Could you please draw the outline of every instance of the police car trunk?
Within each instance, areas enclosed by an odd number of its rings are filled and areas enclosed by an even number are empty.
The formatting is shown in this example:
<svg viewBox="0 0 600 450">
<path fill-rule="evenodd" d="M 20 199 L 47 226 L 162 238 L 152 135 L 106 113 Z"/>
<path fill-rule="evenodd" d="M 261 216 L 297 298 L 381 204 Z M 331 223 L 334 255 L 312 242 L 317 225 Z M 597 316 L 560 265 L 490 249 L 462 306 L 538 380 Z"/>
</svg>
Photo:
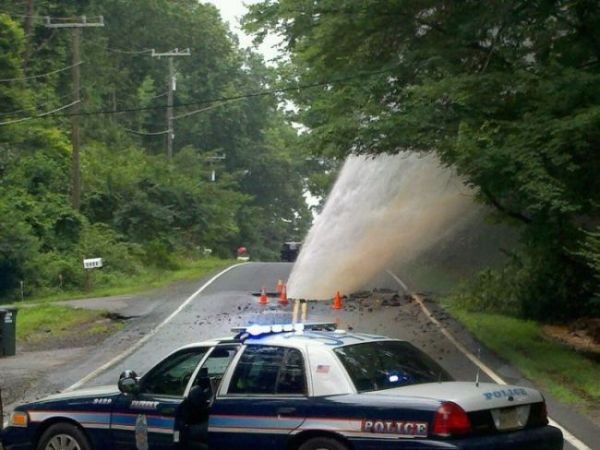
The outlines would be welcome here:
<svg viewBox="0 0 600 450">
<path fill-rule="evenodd" d="M 467 435 L 484 435 L 547 425 L 547 416 L 544 400 L 538 391 L 522 387 L 510 386 L 502 386 L 490 383 L 460 382 L 443 382 L 413 385 L 366 393 L 367 395 L 396 397 L 417 397 L 441 401 L 441 405 L 434 415 L 430 432 L 435 435 L 443 437 Z M 372 423 L 372 432 L 390 432 L 384 429 L 380 430 L 375 428 L 389 427 L 389 424 Z"/>
</svg>

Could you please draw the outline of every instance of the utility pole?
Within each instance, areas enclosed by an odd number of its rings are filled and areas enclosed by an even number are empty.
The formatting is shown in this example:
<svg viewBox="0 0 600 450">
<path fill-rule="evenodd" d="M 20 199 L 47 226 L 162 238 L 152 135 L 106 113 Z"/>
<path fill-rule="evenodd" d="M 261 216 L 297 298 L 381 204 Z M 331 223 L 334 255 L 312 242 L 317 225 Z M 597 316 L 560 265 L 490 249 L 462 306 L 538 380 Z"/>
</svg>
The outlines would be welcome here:
<svg viewBox="0 0 600 450">
<path fill-rule="evenodd" d="M 174 92 L 176 89 L 176 78 L 173 57 L 184 56 L 192 56 L 189 48 L 181 51 L 177 48 L 171 51 L 162 53 L 157 53 L 153 48 L 151 55 L 153 57 L 168 57 L 168 62 L 169 72 L 167 80 L 168 91 L 166 116 L 167 126 L 166 146 L 167 148 L 167 157 L 170 161 L 173 156 L 173 141 L 175 136 L 173 122 L 173 112 Z"/>
<path fill-rule="evenodd" d="M 27 0 L 27 10 L 25 20 L 25 24 L 24 29 L 27 43 L 24 58 L 24 66 L 27 66 L 31 55 L 33 50 L 33 41 L 34 43 L 33 34 L 33 30 L 34 0 Z"/>
<path fill-rule="evenodd" d="M 79 210 L 81 203 L 81 179 L 80 156 L 80 115 L 81 107 L 80 84 L 80 66 L 81 64 L 80 51 L 81 29 L 89 27 L 103 27 L 105 23 L 101 15 L 98 22 L 88 22 L 86 16 L 82 16 L 79 22 L 68 22 L 52 23 L 51 17 L 46 17 L 45 27 L 50 28 L 67 28 L 72 29 L 72 67 L 73 89 L 74 104 L 73 113 L 71 117 L 72 133 L 72 145 L 73 149 L 72 154 L 71 181 L 71 204 L 74 209 Z"/>
</svg>

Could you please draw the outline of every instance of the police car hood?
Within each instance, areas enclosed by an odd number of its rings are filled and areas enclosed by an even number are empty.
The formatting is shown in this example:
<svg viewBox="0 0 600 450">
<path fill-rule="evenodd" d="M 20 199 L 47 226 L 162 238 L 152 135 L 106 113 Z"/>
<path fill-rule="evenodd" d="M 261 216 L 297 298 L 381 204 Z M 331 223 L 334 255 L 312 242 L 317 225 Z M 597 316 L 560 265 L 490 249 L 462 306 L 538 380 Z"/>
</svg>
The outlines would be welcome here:
<svg viewBox="0 0 600 450">
<path fill-rule="evenodd" d="M 102 397 L 111 396 L 119 393 L 117 386 L 113 384 L 114 385 L 110 385 L 100 386 L 82 389 L 54 394 L 50 396 L 44 398 L 43 401 L 49 401 L 68 399 L 78 398 L 97 397 Z"/>
<path fill-rule="evenodd" d="M 500 385 L 492 383 L 481 383 L 477 386 L 475 382 L 438 382 L 412 385 L 366 393 L 365 395 L 387 396 L 416 397 L 442 401 L 450 401 L 460 405 L 466 412 L 536 403 L 543 401 L 543 397 L 537 390 L 524 387 L 507 385 Z"/>
</svg>

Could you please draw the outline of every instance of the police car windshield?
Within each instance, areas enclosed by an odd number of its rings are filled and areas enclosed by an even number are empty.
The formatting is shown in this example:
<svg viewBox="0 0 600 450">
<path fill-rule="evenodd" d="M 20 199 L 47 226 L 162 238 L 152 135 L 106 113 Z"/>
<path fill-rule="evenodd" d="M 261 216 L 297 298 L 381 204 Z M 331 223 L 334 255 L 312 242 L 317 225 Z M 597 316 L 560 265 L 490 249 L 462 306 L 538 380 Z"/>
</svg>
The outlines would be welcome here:
<svg viewBox="0 0 600 450">
<path fill-rule="evenodd" d="M 407 342 L 393 341 L 376 341 L 345 346 L 334 349 L 334 351 L 346 369 L 358 392 L 376 391 L 416 384 L 452 380 L 451 376 L 440 366 L 428 356 Z"/>
</svg>

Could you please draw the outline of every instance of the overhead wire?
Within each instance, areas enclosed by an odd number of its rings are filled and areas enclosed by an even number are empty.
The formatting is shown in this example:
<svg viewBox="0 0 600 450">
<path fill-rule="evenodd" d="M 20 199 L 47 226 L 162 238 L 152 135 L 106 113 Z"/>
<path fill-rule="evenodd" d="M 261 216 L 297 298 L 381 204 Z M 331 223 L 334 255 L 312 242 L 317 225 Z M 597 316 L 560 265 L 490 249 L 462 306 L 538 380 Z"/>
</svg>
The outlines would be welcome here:
<svg viewBox="0 0 600 450">
<path fill-rule="evenodd" d="M 83 61 L 78 62 L 78 63 L 55 70 L 47 73 L 21 77 L 2 79 L 0 79 L 0 82 L 9 82 L 22 81 L 32 79 L 42 78 L 58 73 L 71 69 L 84 63 Z"/>
<path fill-rule="evenodd" d="M 47 17 L 52 17 L 53 20 L 60 20 L 65 21 L 78 19 L 78 16 L 58 17 L 50 14 L 46 15 L 37 15 L 19 14 L 4 10 L 0 10 L 0 14 L 4 14 L 11 17 L 24 18 L 31 18 L 37 20 L 46 20 Z"/>
<path fill-rule="evenodd" d="M 88 41 L 84 44 L 94 46 L 105 50 L 109 52 L 132 55 L 150 53 L 151 53 L 153 49 L 145 48 L 139 50 L 127 49 L 121 49 L 110 47 L 105 46 L 99 43 L 97 43 L 92 41 Z"/>
<path fill-rule="evenodd" d="M 182 114 L 177 116 L 174 116 L 173 119 L 175 120 L 187 117 L 198 113 L 203 112 L 223 106 L 234 101 L 239 101 L 243 99 L 234 99 L 236 100 L 231 100 L 225 101 L 203 108 L 188 112 Z"/>
<path fill-rule="evenodd" d="M 164 92 L 150 97 L 149 99 L 154 99 L 163 97 L 168 95 L 168 91 L 166 91 Z"/>
<path fill-rule="evenodd" d="M 170 129 L 158 132 L 146 132 L 134 130 L 126 128 L 124 128 L 124 130 L 130 133 L 141 135 L 150 136 L 161 135 L 169 133 L 173 131 L 174 130 L 170 130 Z"/>
<path fill-rule="evenodd" d="M 218 102 L 227 102 L 231 101 L 270 96 L 287 92 L 303 90 L 339 84 L 358 79 L 388 73 L 395 69 L 396 66 L 379 70 L 336 79 L 300 85 L 248 93 L 227 97 L 218 97 L 211 99 L 190 102 L 172 105 L 174 109 L 192 106 L 209 105 Z M 45 114 L 44 117 L 64 117 L 81 116 L 108 115 L 153 110 L 162 110 L 168 108 L 168 105 L 157 105 L 132 108 L 114 109 L 107 109 L 91 111 L 82 111 L 78 113 L 57 113 Z M 37 115 L 32 118 L 37 118 Z"/>
<path fill-rule="evenodd" d="M 47 98 L 45 103 L 38 103 L 32 106 L 10 111 L 0 112 L 0 116 L 8 116 L 16 114 L 22 112 L 29 111 L 34 113 L 40 109 L 47 107 L 54 103 L 63 101 L 65 99 L 73 96 L 73 92 L 69 92 L 69 93 L 58 96 L 54 98 Z M 79 92 L 80 93 L 84 91 L 84 89 L 92 89 L 97 86 L 98 82 L 94 82 L 84 88 L 84 86 L 80 87 Z"/>
<path fill-rule="evenodd" d="M 0 126 L 8 125 L 36 119 L 45 117 L 53 114 L 60 111 L 71 107 L 81 102 L 77 100 L 65 105 L 60 107 L 53 110 L 42 113 L 35 116 L 26 117 L 18 119 L 2 122 L 0 122 Z"/>
</svg>

